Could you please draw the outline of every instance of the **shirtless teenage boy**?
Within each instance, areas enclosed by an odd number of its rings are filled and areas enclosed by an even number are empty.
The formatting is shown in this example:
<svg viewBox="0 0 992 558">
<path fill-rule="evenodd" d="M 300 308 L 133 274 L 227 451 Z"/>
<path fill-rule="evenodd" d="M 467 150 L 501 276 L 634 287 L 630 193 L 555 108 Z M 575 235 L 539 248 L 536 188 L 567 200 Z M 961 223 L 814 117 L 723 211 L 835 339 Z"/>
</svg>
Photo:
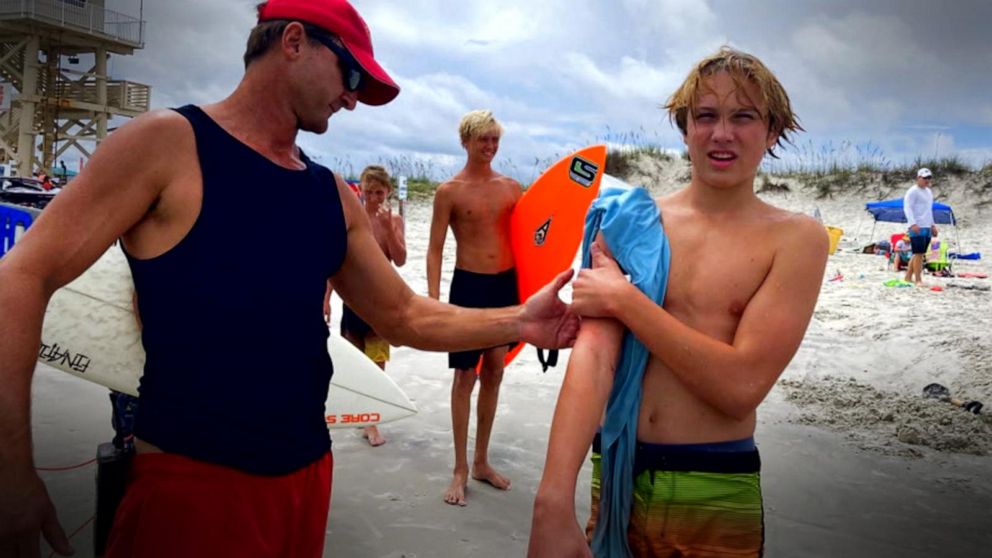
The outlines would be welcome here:
<svg viewBox="0 0 992 558">
<path fill-rule="evenodd" d="M 510 213 L 522 193 L 519 183 L 494 171 L 490 165 L 498 150 L 502 128 L 490 112 L 478 110 L 465 114 L 459 126 L 461 142 L 467 153 L 467 162 L 462 170 L 439 187 L 435 195 L 427 262 L 429 296 L 438 300 L 443 248 L 448 227 L 452 229 L 456 243 L 456 263 L 448 302 L 463 306 L 480 308 L 505 306 L 517 303 L 516 280 L 509 240 Z M 480 384 L 477 406 L 477 434 L 471 476 L 501 489 L 510 489 L 510 480 L 495 471 L 488 462 L 488 447 L 497 405 L 506 345 L 449 354 L 449 367 L 455 369 L 451 397 L 451 407 L 455 453 L 453 480 L 443 496 L 446 503 L 464 506 L 468 475 L 467 442 L 472 392 L 476 382 L 476 367 L 481 356 L 482 366 L 478 376 Z"/>
<path fill-rule="evenodd" d="M 799 347 L 815 305 L 826 261 L 828 241 L 823 226 L 810 218 L 772 207 L 755 196 L 753 180 L 763 157 L 799 128 L 787 95 L 775 76 L 755 57 L 726 47 L 699 63 L 665 105 L 685 141 L 693 165 L 689 186 L 656 200 L 671 253 L 666 296 L 661 307 L 630 283 L 613 259 L 597 246 L 591 250 L 593 267 L 581 272 L 573 287 L 573 308 L 584 317 L 555 412 L 544 473 L 537 495 L 529 550 L 531 556 L 590 556 L 590 549 L 574 514 L 575 480 L 586 452 L 594 445 L 593 513 L 589 523 L 593 554 L 615 556 L 760 556 L 763 544 L 763 514 L 759 474 L 760 463 L 753 439 L 756 410 Z M 636 431 L 632 484 L 624 500 L 598 500 L 600 493 L 625 494 L 614 489 L 625 477 L 610 486 L 595 477 L 606 463 L 598 460 L 616 445 L 597 447 L 593 441 L 614 381 L 621 340 L 625 328 L 650 352 L 641 382 L 640 403 L 627 423 Z M 612 502 L 619 511 L 610 518 L 599 510 Z"/>
</svg>

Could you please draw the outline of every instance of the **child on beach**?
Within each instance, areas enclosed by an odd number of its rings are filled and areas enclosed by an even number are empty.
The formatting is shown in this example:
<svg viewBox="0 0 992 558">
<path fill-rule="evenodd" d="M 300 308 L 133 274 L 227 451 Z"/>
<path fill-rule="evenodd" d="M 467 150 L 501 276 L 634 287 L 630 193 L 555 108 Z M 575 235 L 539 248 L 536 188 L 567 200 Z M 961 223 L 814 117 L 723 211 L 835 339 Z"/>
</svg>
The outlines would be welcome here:
<svg viewBox="0 0 992 558">
<path fill-rule="evenodd" d="M 386 258 L 396 266 L 401 267 L 405 264 L 407 255 L 402 216 L 393 213 L 389 202 L 392 186 L 389 174 L 381 165 L 370 165 L 363 170 L 360 176 L 360 187 L 364 201 L 365 212 L 369 219 L 375 239 Z M 386 363 L 390 357 L 390 344 L 380 336 L 346 304 L 343 304 L 340 326 L 341 335 L 364 353 L 384 371 Z M 376 447 L 385 443 L 385 439 L 378 430 L 376 424 L 364 428 L 364 434 L 371 446 Z M 329 282 L 324 302 L 325 317 L 330 318 L 329 300 L 332 289 Z"/>
<path fill-rule="evenodd" d="M 906 268 L 911 258 L 912 251 L 909 234 L 905 234 L 898 240 L 893 248 L 891 259 L 891 263 L 895 271 L 900 271 Z"/>
<path fill-rule="evenodd" d="M 761 556 L 764 537 L 759 453 L 753 439 L 757 408 L 798 349 L 814 309 L 827 258 L 828 240 L 822 225 L 813 219 L 768 205 L 754 194 L 754 178 L 763 157 L 800 128 L 784 88 L 766 66 L 754 56 L 725 47 L 698 63 L 665 106 L 683 137 L 692 163 L 690 184 L 677 192 L 652 200 L 642 188 L 619 195 L 613 204 L 602 204 L 602 223 L 638 223 L 628 229 L 603 227 L 597 241 L 588 247 L 591 269 L 583 269 L 573 286 L 573 309 L 584 317 L 553 418 L 545 468 L 535 501 L 529 556 Z M 575 517 L 575 479 L 590 445 L 593 450 L 592 514 L 588 526 L 592 549 Z"/>
</svg>

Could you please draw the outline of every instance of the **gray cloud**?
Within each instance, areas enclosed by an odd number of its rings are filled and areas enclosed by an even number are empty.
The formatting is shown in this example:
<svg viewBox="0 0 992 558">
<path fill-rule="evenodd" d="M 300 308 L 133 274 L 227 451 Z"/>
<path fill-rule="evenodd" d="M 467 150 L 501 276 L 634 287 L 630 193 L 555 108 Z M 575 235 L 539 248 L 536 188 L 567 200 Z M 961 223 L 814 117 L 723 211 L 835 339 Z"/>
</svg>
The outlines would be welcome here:
<svg viewBox="0 0 992 558">
<path fill-rule="evenodd" d="M 992 155 L 992 43 L 986 27 L 992 19 L 992 3 L 985 0 L 938 3 L 922 0 L 880 0 L 868 3 L 846 0 L 789 2 L 718 0 L 628 0 L 605 2 L 507 0 L 501 3 L 412 0 L 401 2 L 354 1 L 371 26 L 377 56 L 404 88 L 397 101 L 383 108 L 360 107 L 354 113 L 334 115 L 327 135 L 301 135 L 301 145 L 324 161 L 359 167 L 370 161 L 402 158 L 433 165 L 444 173 L 455 169 L 464 157 L 454 129 L 465 110 L 491 107 L 507 128 L 499 157 L 525 180 L 543 160 L 588 143 L 623 138 L 655 142 L 678 150 L 682 143 L 658 108 L 698 59 L 726 42 L 761 56 L 785 84 L 813 142 L 874 142 L 892 161 L 932 153 L 957 154 L 979 164 Z M 255 14 L 253 0 L 146 0 L 147 48 L 132 57 L 115 57 L 112 68 L 117 76 L 151 84 L 156 107 L 216 101 L 234 90 L 242 74 L 241 53 Z"/>
</svg>

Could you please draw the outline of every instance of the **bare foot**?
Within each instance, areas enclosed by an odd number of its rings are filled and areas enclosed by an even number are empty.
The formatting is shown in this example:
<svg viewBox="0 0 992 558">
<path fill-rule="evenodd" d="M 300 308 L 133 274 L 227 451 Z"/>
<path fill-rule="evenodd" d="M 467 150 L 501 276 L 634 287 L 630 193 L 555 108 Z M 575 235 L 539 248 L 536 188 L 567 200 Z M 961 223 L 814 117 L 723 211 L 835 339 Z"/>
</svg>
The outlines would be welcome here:
<svg viewBox="0 0 992 558">
<path fill-rule="evenodd" d="M 498 473 L 488 464 L 474 464 L 472 472 L 472 478 L 487 483 L 500 490 L 510 490 L 511 481 L 507 478 Z"/>
<path fill-rule="evenodd" d="M 466 500 L 465 496 L 467 480 L 467 472 L 455 472 L 451 483 L 445 492 L 443 497 L 445 502 L 451 505 L 466 506 Z"/>
<path fill-rule="evenodd" d="M 376 447 L 383 445 L 386 441 L 384 437 L 380 434 L 376 426 L 371 426 L 365 427 L 363 434 L 363 437 L 366 438 L 371 446 Z"/>
</svg>

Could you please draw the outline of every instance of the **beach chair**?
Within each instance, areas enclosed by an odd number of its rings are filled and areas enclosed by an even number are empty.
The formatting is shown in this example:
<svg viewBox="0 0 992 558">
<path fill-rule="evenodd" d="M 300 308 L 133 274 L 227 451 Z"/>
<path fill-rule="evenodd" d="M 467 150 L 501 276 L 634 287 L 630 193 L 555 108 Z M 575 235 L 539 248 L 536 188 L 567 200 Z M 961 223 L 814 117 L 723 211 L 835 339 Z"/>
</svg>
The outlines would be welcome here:
<svg viewBox="0 0 992 558">
<path fill-rule="evenodd" d="M 930 248 L 925 257 L 925 268 L 933 273 L 941 275 L 947 275 L 951 273 L 951 261 L 948 255 L 948 243 L 942 240 L 937 239 L 933 239 L 930 244 Z"/>
<path fill-rule="evenodd" d="M 906 232 L 898 232 L 890 235 L 890 245 L 893 249 L 899 240 L 905 236 Z"/>
</svg>

